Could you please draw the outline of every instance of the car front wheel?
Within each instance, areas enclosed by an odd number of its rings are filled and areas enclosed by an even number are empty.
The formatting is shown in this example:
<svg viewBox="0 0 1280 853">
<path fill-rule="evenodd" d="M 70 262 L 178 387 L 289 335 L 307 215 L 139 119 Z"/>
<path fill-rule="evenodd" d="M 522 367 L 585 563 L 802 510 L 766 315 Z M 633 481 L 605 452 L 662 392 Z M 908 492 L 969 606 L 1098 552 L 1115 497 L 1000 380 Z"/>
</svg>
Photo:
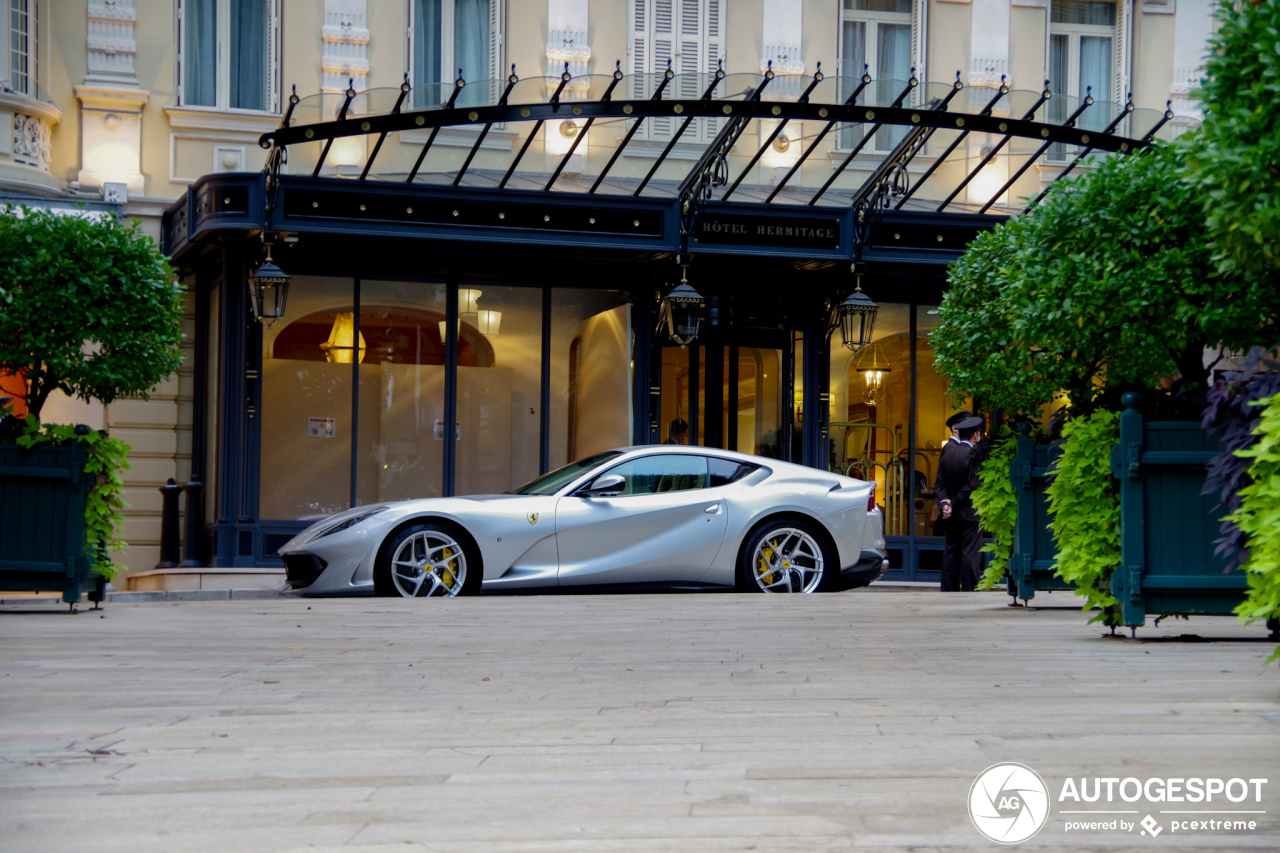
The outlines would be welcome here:
<svg viewBox="0 0 1280 853">
<path fill-rule="evenodd" d="M 832 588 L 831 578 L 836 570 L 833 557 L 825 544 L 825 538 L 811 523 L 796 519 L 785 519 L 760 525 L 749 534 L 738 564 L 738 588 L 742 591 L 777 593 L 809 593 Z"/>
<path fill-rule="evenodd" d="M 398 531 L 384 550 L 375 574 L 375 591 L 379 595 L 410 597 L 449 597 L 478 592 L 482 578 L 480 563 L 468 541 L 452 526 L 439 523 L 422 523 Z"/>
</svg>

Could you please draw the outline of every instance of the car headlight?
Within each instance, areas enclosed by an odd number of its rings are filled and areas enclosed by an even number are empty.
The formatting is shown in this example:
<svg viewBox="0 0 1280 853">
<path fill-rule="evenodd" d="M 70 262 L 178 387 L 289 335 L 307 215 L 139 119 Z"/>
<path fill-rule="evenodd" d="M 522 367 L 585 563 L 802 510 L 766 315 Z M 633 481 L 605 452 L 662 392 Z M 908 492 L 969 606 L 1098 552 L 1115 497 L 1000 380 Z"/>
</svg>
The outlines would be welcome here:
<svg viewBox="0 0 1280 853">
<path fill-rule="evenodd" d="M 383 506 L 369 508 L 361 513 L 347 517 L 327 527 L 321 529 L 310 537 L 309 541 L 313 541 L 348 529 L 357 525 L 371 517 L 386 511 L 389 507 Z"/>
</svg>

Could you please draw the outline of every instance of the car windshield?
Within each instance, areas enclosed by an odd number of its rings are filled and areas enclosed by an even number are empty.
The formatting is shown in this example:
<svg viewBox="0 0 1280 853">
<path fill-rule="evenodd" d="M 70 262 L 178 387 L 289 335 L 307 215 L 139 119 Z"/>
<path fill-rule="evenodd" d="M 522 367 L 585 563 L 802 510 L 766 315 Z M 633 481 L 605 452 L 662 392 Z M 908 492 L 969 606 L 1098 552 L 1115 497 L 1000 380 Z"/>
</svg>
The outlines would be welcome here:
<svg viewBox="0 0 1280 853">
<path fill-rule="evenodd" d="M 527 495 L 551 495 L 585 472 L 622 454 L 618 451 L 609 451 L 589 456 L 547 473 L 514 490 L 512 494 Z"/>
</svg>

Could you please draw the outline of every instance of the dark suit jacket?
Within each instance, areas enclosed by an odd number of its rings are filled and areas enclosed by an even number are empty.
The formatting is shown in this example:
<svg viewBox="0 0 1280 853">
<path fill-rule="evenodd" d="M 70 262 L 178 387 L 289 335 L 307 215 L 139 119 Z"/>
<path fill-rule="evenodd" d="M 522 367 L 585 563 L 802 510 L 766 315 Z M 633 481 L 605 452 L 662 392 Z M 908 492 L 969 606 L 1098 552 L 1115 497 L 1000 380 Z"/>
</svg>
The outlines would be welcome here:
<svg viewBox="0 0 1280 853">
<path fill-rule="evenodd" d="M 962 442 L 949 442 L 940 457 L 938 473 L 934 490 L 938 501 L 949 500 L 953 503 L 951 519 L 970 522 L 978 521 L 978 517 L 972 505 L 971 494 L 978 486 L 978 482 L 971 472 L 969 463 L 972 450 L 968 445 Z"/>
</svg>

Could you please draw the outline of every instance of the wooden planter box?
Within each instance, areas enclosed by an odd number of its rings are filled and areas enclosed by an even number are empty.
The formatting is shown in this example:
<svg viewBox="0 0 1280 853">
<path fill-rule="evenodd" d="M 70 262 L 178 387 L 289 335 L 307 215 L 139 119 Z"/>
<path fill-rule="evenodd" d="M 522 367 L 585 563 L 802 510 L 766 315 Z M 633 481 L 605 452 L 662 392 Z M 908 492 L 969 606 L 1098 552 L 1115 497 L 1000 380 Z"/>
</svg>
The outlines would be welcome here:
<svg viewBox="0 0 1280 853">
<path fill-rule="evenodd" d="M 1118 600 L 1124 626 L 1142 626 L 1148 614 L 1229 614 L 1244 600 L 1248 584 L 1243 571 L 1227 572 L 1224 559 L 1214 553 L 1220 522 L 1226 511 L 1213 495 L 1202 495 L 1208 462 L 1218 452 L 1215 441 L 1195 422 L 1147 422 L 1135 408 L 1136 395 L 1125 395 L 1126 410 L 1120 415 L 1120 439 L 1111 452 L 1112 473 L 1119 480 L 1122 521 L 1122 559 L 1112 576 L 1112 592 Z"/>
<path fill-rule="evenodd" d="M 1053 566 L 1057 553 L 1051 530 L 1045 489 L 1048 469 L 1059 451 L 1048 446 L 1035 444 L 1031 436 L 1025 432 L 1016 439 L 1015 457 L 1010 470 L 1010 476 L 1017 494 L 1017 514 L 1012 551 L 1008 569 L 1008 592 L 1012 597 L 1027 600 L 1034 599 L 1037 590 L 1053 591 L 1073 589 L 1075 585 L 1064 581 L 1054 573 Z"/>
<path fill-rule="evenodd" d="M 63 602 L 74 603 L 80 601 L 82 592 L 88 591 L 90 600 L 101 601 L 105 579 L 91 571 L 87 553 L 84 515 L 88 490 L 92 485 L 85 473 L 86 451 L 82 444 L 62 447 L 48 446 L 28 450 L 14 445 L 0 445 L 0 589 L 10 591 L 61 592 Z"/>
</svg>

